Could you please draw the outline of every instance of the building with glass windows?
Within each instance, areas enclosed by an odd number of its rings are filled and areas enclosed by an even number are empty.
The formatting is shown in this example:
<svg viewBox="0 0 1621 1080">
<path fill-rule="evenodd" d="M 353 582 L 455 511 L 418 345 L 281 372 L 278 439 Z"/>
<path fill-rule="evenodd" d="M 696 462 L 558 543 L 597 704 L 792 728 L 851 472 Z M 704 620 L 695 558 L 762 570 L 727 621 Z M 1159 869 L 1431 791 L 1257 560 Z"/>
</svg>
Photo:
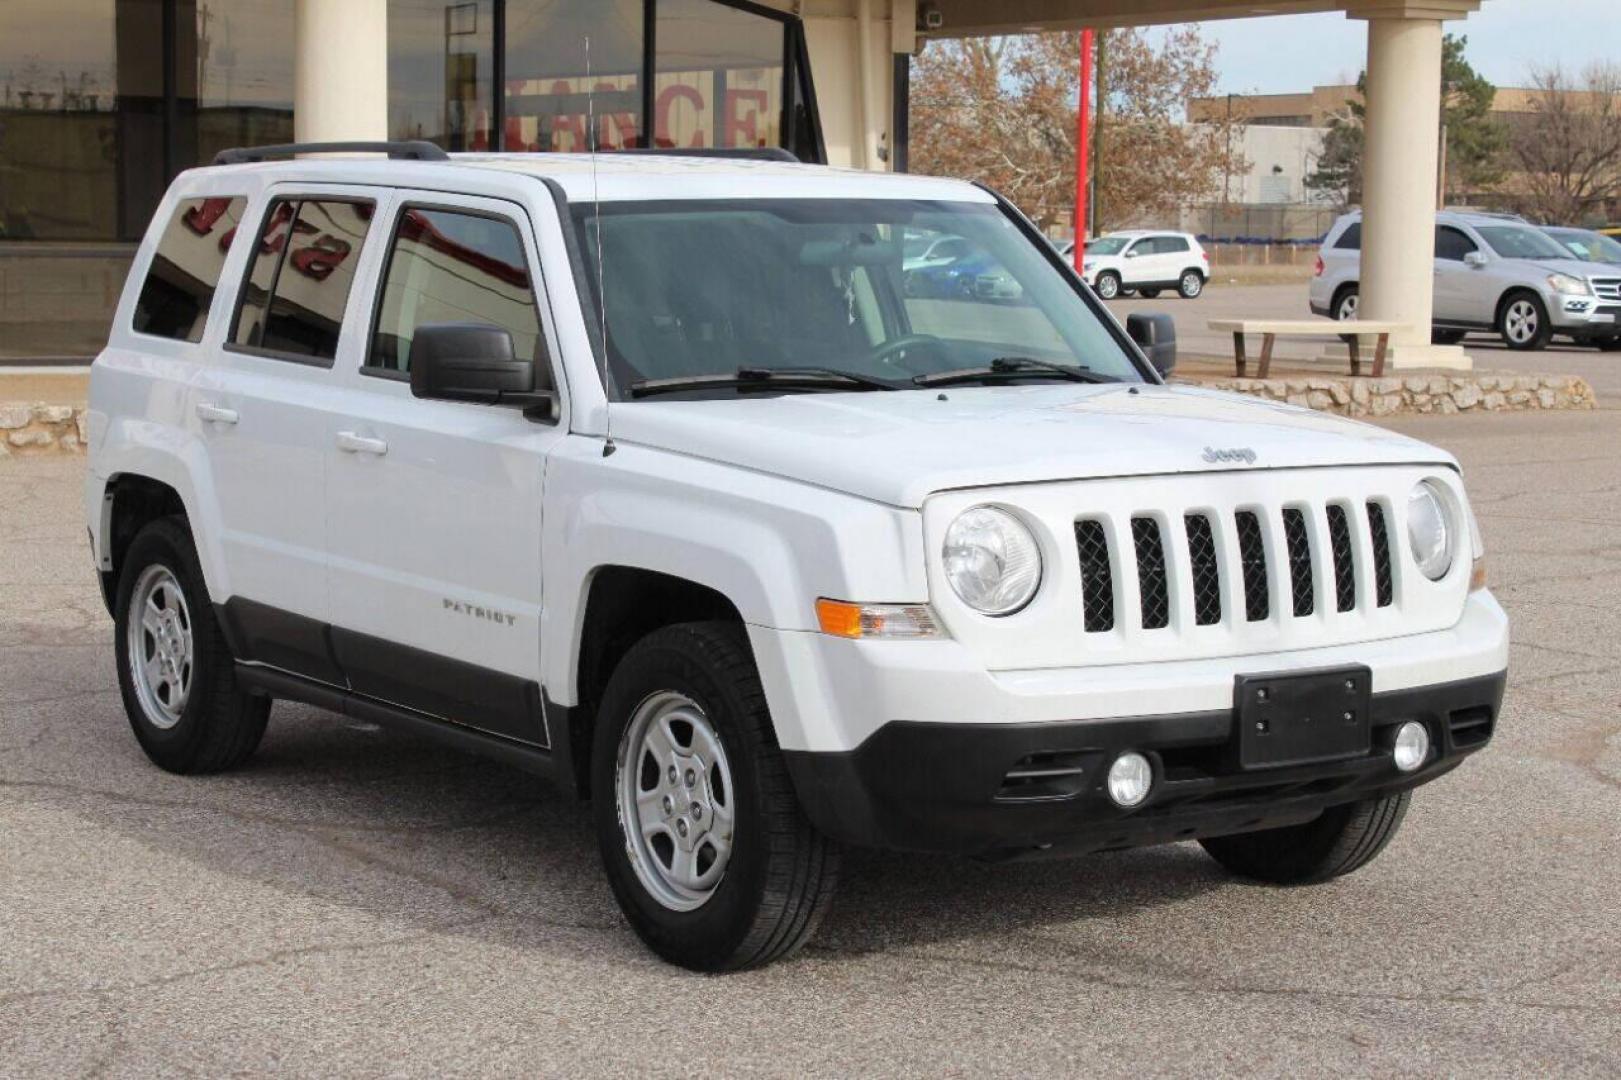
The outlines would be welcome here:
<svg viewBox="0 0 1621 1080">
<path fill-rule="evenodd" d="M 172 177 L 225 148 L 293 141 L 299 15 L 309 3 L 367 3 L 386 11 L 387 137 L 429 140 L 452 150 L 559 151 L 640 147 L 786 147 L 805 159 L 825 159 L 825 143 L 811 82 L 806 23 L 791 11 L 800 4 L 718 0 L 6 0 L 0 7 L 0 361 L 90 357 L 99 349 L 134 246 Z M 888 56 L 887 33 L 874 51 Z"/>
</svg>

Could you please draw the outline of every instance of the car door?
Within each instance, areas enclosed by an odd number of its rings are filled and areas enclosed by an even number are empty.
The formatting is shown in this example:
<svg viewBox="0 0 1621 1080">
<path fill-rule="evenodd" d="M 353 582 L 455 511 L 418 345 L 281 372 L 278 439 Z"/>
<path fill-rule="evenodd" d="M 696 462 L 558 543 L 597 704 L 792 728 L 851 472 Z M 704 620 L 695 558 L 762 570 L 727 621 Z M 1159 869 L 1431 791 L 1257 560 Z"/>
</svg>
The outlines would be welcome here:
<svg viewBox="0 0 1621 1080">
<path fill-rule="evenodd" d="M 346 408 L 328 446 L 327 518 L 331 553 L 331 612 L 333 649 L 355 692 L 531 744 L 548 745 L 539 699 L 542 582 L 541 549 L 542 492 L 546 455 L 565 430 L 561 423 L 530 420 L 515 408 L 413 398 L 409 381 L 410 343 L 420 326 L 446 322 L 491 324 L 511 334 L 517 355 L 537 364 L 537 386 L 555 387 L 554 343 L 548 343 L 531 226 L 521 206 L 503 200 L 404 191 L 382 224 L 368 339 L 347 367 Z"/>
<path fill-rule="evenodd" d="M 1435 237 L 1433 318 L 1437 322 L 1452 324 L 1477 324 L 1489 322 L 1489 316 L 1482 313 L 1480 304 L 1476 302 L 1477 294 L 1484 292 L 1485 274 L 1465 263 L 1465 256 L 1479 251 L 1478 244 L 1459 228 L 1443 224 L 1436 226 Z"/>
<path fill-rule="evenodd" d="M 323 639 L 328 610 L 324 490 L 327 454 L 338 382 L 334 361 L 352 331 L 355 271 L 368 236 L 377 191 L 322 184 L 314 187 L 272 187 L 241 226 L 254 236 L 232 314 L 221 343 L 191 388 L 191 417 L 206 448 L 209 479 L 220 514 L 219 540 L 229 585 L 224 614 L 243 660 L 265 664 L 334 684 L 342 684 Z"/>
<path fill-rule="evenodd" d="M 1155 248 L 1151 237 L 1137 238 L 1121 252 L 1121 274 L 1123 284 L 1129 287 L 1141 284 L 1151 280 L 1153 255 Z"/>
</svg>

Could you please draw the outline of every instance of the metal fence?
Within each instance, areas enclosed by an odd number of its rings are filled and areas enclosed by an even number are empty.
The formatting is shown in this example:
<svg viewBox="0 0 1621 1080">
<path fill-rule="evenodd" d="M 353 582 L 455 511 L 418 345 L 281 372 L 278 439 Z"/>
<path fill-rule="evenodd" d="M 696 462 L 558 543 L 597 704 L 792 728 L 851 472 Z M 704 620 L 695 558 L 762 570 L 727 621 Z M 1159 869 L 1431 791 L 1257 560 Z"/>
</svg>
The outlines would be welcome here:
<svg viewBox="0 0 1621 1080">
<path fill-rule="evenodd" d="M 1204 243 L 1270 245 L 1289 244 L 1316 247 L 1340 213 L 1337 208 L 1316 204 L 1228 204 L 1186 207 L 1181 211 L 1181 230 L 1195 234 Z"/>
</svg>

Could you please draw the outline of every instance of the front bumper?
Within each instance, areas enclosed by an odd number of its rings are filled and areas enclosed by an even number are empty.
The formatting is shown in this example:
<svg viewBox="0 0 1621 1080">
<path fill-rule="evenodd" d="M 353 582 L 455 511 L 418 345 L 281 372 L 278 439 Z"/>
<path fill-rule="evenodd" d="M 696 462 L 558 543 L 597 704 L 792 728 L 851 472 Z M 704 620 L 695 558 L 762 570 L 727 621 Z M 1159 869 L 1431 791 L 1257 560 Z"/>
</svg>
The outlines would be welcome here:
<svg viewBox="0 0 1621 1080">
<path fill-rule="evenodd" d="M 1589 296 L 1575 297 L 1555 296 L 1550 313 L 1555 332 L 1582 340 L 1607 338 L 1621 331 L 1621 304 Z"/>
<path fill-rule="evenodd" d="M 1500 673 L 1372 696 L 1372 750 L 1365 755 L 1326 763 L 1245 770 L 1236 763 L 1234 710 L 1042 724 L 893 722 L 885 725 L 853 751 L 786 753 L 789 769 L 805 811 L 819 830 L 845 843 L 882 848 L 1004 857 L 1083 853 L 1280 827 L 1311 820 L 1329 806 L 1407 791 L 1445 774 L 1491 739 L 1501 704 L 1505 675 Z M 1142 752 L 1153 762 L 1156 783 L 1146 803 L 1132 810 L 1119 809 L 1104 794 L 1104 777 L 1115 756 L 1127 749 Z M 1395 769 L 1390 750 L 1396 723 L 1418 719 L 1431 729 L 1432 755 L 1419 770 L 1404 775 Z M 1046 762 L 1063 775 L 1048 782 L 1010 782 L 1009 772 L 1039 773 Z"/>
</svg>

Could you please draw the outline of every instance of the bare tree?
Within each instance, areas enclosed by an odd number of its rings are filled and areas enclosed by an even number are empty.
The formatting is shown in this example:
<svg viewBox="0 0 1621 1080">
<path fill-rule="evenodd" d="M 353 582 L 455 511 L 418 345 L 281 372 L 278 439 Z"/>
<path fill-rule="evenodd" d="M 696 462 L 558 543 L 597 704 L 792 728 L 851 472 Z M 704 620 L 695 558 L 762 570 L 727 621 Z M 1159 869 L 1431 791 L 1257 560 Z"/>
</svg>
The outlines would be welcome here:
<svg viewBox="0 0 1621 1080">
<path fill-rule="evenodd" d="M 1577 223 L 1603 216 L 1607 202 L 1621 197 L 1621 65 L 1600 62 L 1587 68 L 1578 78 L 1559 67 L 1539 68 L 1532 71 L 1531 115 L 1517 126 L 1511 137 L 1511 151 L 1518 174 L 1508 179 L 1509 202 L 1529 217 L 1549 223 Z"/>
<path fill-rule="evenodd" d="M 993 39 L 946 40 L 929 43 L 914 67 L 912 90 L 912 165 L 917 171 L 981 180 L 999 189 L 1044 228 L 1066 217 L 1073 208 L 1079 35 L 1066 33 Z M 1239 173 L 1248 167 L 1237 154 L 1243 121 L 1190 124 L 1181 121 L 1185 101 L 1212 92 L 1216 81 L 1215 48 L 1193 26 L 1151 37 L 1140 30 L 1108 30 L 1110 76 L 1102 92 L 1108 116 L 1108 147 L 1095 176 L 1110 218 L 1097 227 L 1123 225 L 1164 214 L 1218 193 L 1224 172 Z"/>
</svg>

